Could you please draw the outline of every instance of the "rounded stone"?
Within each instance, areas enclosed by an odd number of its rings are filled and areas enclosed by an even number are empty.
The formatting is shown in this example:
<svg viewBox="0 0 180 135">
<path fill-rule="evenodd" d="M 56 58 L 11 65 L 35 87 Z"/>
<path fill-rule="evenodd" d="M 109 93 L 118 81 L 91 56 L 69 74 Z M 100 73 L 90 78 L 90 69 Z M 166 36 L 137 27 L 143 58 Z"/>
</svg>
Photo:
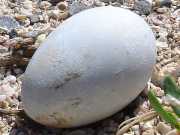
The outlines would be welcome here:
<svg viewBox="0 0 180 135">
<path fill-rule="evenodd" d="M 25 73 L 23 82 L 22 99 L 26 113 L 34 120 L 47 126 L 63 128 L 75 127 L 92 123 L 107 117 L 115 113 L 120 110 L 132 101 L 142 91 L 150 77 L 155 60 L 156 55 L 155 40 L 154 36 L 150 28 L 142 18 L 128 10 L 110 6 L 89 9 L 81 12 L 71 17 L 62 23 L 55 31 L 51 33 L 37 50 L 27 68 Z"/>
</svg>

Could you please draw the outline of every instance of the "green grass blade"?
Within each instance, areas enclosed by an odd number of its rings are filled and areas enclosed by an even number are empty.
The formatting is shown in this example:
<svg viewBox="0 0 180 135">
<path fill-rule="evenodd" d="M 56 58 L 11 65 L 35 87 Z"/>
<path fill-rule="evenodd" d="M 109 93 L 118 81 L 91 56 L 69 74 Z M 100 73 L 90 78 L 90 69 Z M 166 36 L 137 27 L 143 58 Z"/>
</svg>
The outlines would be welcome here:
<svg viewBox="0 0 180 135">
<path fill-rule="evenodd" d="M 179 101 L 180 99 L 180 90 L 177 86 L 175 82 L 170 76 L 166 76 L 164 80 L 164 84 L 163 82 L 164 86 L 165 95 L 166 94 L 168 94 L 178 99 Z"/>
<path fill-rule="evenodd" d="M 154 109 L 165 121 L 169 123 L 179 131 L 180 131 L 180 123 L 178 123 L 178 121 L 176 117 L 172 114 L 171 113 L 166 111 L 167 110 L 164 110 L 162 106 L 159 102 L 155 95 L 152 91 L 149 91 L 148 93 L 148 97 L 151 105 Z"/>
</svg>

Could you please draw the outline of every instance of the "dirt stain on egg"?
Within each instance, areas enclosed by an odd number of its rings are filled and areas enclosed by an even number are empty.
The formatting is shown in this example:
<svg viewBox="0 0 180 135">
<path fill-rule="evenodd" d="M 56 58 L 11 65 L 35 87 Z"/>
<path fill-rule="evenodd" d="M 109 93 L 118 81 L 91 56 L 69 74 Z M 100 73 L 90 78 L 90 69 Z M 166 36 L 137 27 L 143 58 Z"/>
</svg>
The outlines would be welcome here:
<svg viewBox="0 0 180 135">
<path fill-rule="evenodd" d="M 54 112 L 53 113 L 47 116 L 48 115 L 42 115 L 38 117 L 36 117 L 36 120 L 40 121 L 47 124 L 48 126 L 57 128 L 60 127 L 65 127 L 63 128 L 71 126 L 71 121 L 73 120 L 72 117 L 69 117 L 69 118 L 66 116 L 60 113 Z M 49 123 L 51 124 L 48 124 Z"/>
<path fill-rule="evenodd" d="M 81 74 L 79 73 L 75 73 L 71 72 L 73 73 L 67 73 L 64 78 L 64 80 L 58 83 L 55 83 L 54 88 L 55 90 L 59 90 L 58 89 L 63 87 L 69 82 L 73 80 L 81 77 Z M 58 81 L 57 80 L 57 82 L 58 82 Z"/>
</svg>

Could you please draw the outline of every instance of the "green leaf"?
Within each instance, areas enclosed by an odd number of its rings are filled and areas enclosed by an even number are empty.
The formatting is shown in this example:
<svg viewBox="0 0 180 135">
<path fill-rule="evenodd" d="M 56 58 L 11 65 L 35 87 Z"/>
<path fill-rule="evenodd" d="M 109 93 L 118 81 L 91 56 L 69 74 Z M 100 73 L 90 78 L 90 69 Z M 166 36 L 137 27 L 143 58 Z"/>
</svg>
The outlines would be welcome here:
<svg viewBox="0 0 180 135">
<path fill-rule="evenodd" d="M 174 106 L 172 106 L 173 109 L 176 115 L 180 118 L 180 107 Z"/>
<path fill-rule="evenodd" d="M 173 79 L 169 76 L 166 76 L 164 80 L 164 84 L 163 82 L 164 86 L 165 95 L 166 94 L 168 94 L 178 99 L 179 101 L 180 99 L 180 90 Z"/>
<path fill-rule="evenodd" d="M 160 103 L 159 102 L 155 95 L 152 91 L 149 91 L 148 93 L 148 97 L 151 105 L 154 109 L 165 121 L 169 123 L 179 131 L 180 131 L 180 123 L 178 123 L 178 121 L 176 117 L 171 113 L 165 110 L 164 109 Z"/>
</svg>

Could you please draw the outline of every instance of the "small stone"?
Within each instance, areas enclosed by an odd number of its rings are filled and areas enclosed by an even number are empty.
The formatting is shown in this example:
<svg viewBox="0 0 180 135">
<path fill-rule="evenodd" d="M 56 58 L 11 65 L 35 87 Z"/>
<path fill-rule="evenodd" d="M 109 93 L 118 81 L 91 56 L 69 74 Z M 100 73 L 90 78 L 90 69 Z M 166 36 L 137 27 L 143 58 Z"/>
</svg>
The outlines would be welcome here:
<svg viewBox="0 0 180 135">
<path fill-rule="evenodd" d="M 9 16 L 1 16 L 0 19 L 0 27 L 7 29 L 9 31 L 12 29 L 18 28 L 20 26 L 18 22 L 13 18 Z"/>
<path fill-rule="evenodd" d="M 168 8 L 164 7 L 156 9 L 156 12 L 159 13 L 164 13 L 168 12 Z"/>
<path fill-rule="evenodd" d="M 23 21 L 27 19 L 27 16 L 25 15 L 16 15 L 15 18 L 16 20 L 20 21 L 24 20 Z"/>
<path fill-rule="evenodd" d="M 123 135 L 134 135 L 134 133 L 132 132 L 128 133 L 124 133 Z"/>
<path fill-rule="evenodd" d="M 24 56 L 29 58 L 33 56 L 34 53 L 38 47 L 34 46 L 30 46 L 25 50 L 24 51 Z"/>
<path fill-rule="evenodd" d="M 73 15 L 83 10 L 88 9 L 94 7 L 94 0 L 75 0 L 77 1 L 72 1 L 72 4 L 69 5 L 69 12 L 72 16 Z"/>
<path fill-rule="evenodd" d="M 4 44 L 3 42 L 3 46 L 7 47 L 8 48 L 15 47 L 17 43 L 17 41 L 13 39 L 9 40 L 7 40 Z"/>
<path fill-rule="evenodd" d="M 0 95 L 2 95 L 11 96 L 15 94 L 15 90 L 11 87 L 10 86 L 9 84 L 4 84 L 0 86 Z"/>
<path fill-rule="evenodd" d="M 156 46 L 159 47 L 163 48 L 167 48 L 168 46 L 167 42 L 162 42 L 158 40 L 156 40 Z"/>
<path fill-rule="evenodd" d="M 155 2 L 155 6 L 161 7 L 165 6 L 170 7 L 172 3 L 172 1 L 170 0 L 156 0 Z"/>
<path fill-rule="evenodd" d="M 178 135 L 178 131 L 175 129 L 170 131 L 165 135 Z"/>
<path fill-rule="evenodd" d="M 157 131 L 161 133 L 162 135 L 166 135 L 170 130 L 171 132 L 171 127 L 163 122 L 159 122 L 157 126 Z"/>
<path fill-rule="evenodd" d="M 60 20 L 66 19 L 69 15 L 69 12 L 67 11 L 63 11 L 65 12 L 60 12 L 58 18 Z"/>
<path fill-rule="evenodd" d="M 23 16 L 29 16 L 33 15 L 32 10 L 30 9 L 26 9 L 22 8 L 21 7 L 20 12 Z"/>
<path fill-rule="evenodd" d="M 28 62 L 29 64 L 29 59 L 27 58 L 22 58 L 19 62 L 19 66 L 27 66 Z"/>
<path fill-rule="evenodd" d="M 135 135 L 140 135 L 140 130 L 139 125 L 134 125 L 132 128 L 133 131 Z"/>
<path fill-rule="evenodd" d="M 67 18 L 69 14 L 67 11 L 54 10 L 50 10 L 48 13 L 48 14 L 50 18 L 59 19 L 59 20 Z"/>
<path fill-rule="evenodd" d="M 50 2 L 46 1 L 41 1 L 40 5 L 39 6 L 40 8 L 44 10 L 49 9 L 52 5 Z"/>
<path fill-rule="evenodd" d="M 17 68 L 13 70 L 16 75 L 22 74 L 23 72 L 23 70 L 19 68 Z"/>
<path fill-rule="evenodd" d="M 0 53 L 3 53 L 8 52 L 8 48 L 1 45 L 0 46 Z"/>
<path fill-rule="evenodd" d="M 95 0 L 94 5 L 95 3 L 95 6 L 99 7 L 107 5 L 103 2 L 98 0 Z M 118 2 L 118 4 L 119 4 L 119 3 Z"/>
<path fill-rule="evenodd" d="M 57 5 L 57 6 L 60 10 L 64 11 L 68 9 L 68 3 L 64 1 L 63 2 L 59 2 Z"/>
<path fill-rule="evenodd" d="M 143 129 L 144 131 L 149 130 L 153 128 L 153 126 L 152 122 L 147 122 L 143 125 Z"/>
<path fill-rule="evenodd" d="M 25 0 L 21 3 L 23 4 L 23 8 L 26 9 L 33 9 L 33 5 L 32 1 L 28 0 Z"/>
<path fill-rule="evenodd" d="M 150 14 L 150 13 L 152 9 L 152 0 L 135 0 L 134 9 L 138 11 L 141 15 L 146 15 Z"/>
<path fill-rule="evenodd" d="M 16 82 L 16 77 L 12 75 L 10 75 L 6 77 L 5 80 L 11 84 L 15 84 Z"/>
<path fill-rule="evenodd" d="M 50 18 L 52 18 L 57 19 L 59 15 L 59 12 L 61 11 L 57 10 L 49 10 L 47 13 Z"/>
<path fill-rule="evenodd" d="M 0 95 L 0 102 L 2 102 L 6 100 L 7 96 L 5 95 Z"/>
<path fill-rule="evenodd" d="M 36 42 L 34 43 L 38 44 L 41 44 L 46 38 L 46 34 L 40 34 L 37 38 Z"/>
<path fill-rule="evenodd" d="M 31 25 L 32 24 L 36 23 L 40 21 L 40 19 L 38 15 L 31 15 L 30 17 L 29 15 L 30 21 Z"/>
<path fill-rule="evenodd" d="M 17 33 L 15 29 L 12 29 L 9 33 L 9 38 L 11 39 L 17 37 Z"/>
<path fill-rule="evenodd" d="M 155 133 L 154 129 L 150 129 L 146 130 L 146 131 L 141 134 L 143 135 L 155 135 Z"/>
<path fill-rule="evenodd" d="M 9 38 L 7 38 L 4 36 L 0 36 L 0 44 L 2 44 Z"/>
<path fill-rule="evenodd" d="M 34 30 L 35 31 L 31 31 L 23 33 L 19 33 L 20 36 L 28 38 L 36 38 L 38 36 L 39 32 Z"/>
</svg>

